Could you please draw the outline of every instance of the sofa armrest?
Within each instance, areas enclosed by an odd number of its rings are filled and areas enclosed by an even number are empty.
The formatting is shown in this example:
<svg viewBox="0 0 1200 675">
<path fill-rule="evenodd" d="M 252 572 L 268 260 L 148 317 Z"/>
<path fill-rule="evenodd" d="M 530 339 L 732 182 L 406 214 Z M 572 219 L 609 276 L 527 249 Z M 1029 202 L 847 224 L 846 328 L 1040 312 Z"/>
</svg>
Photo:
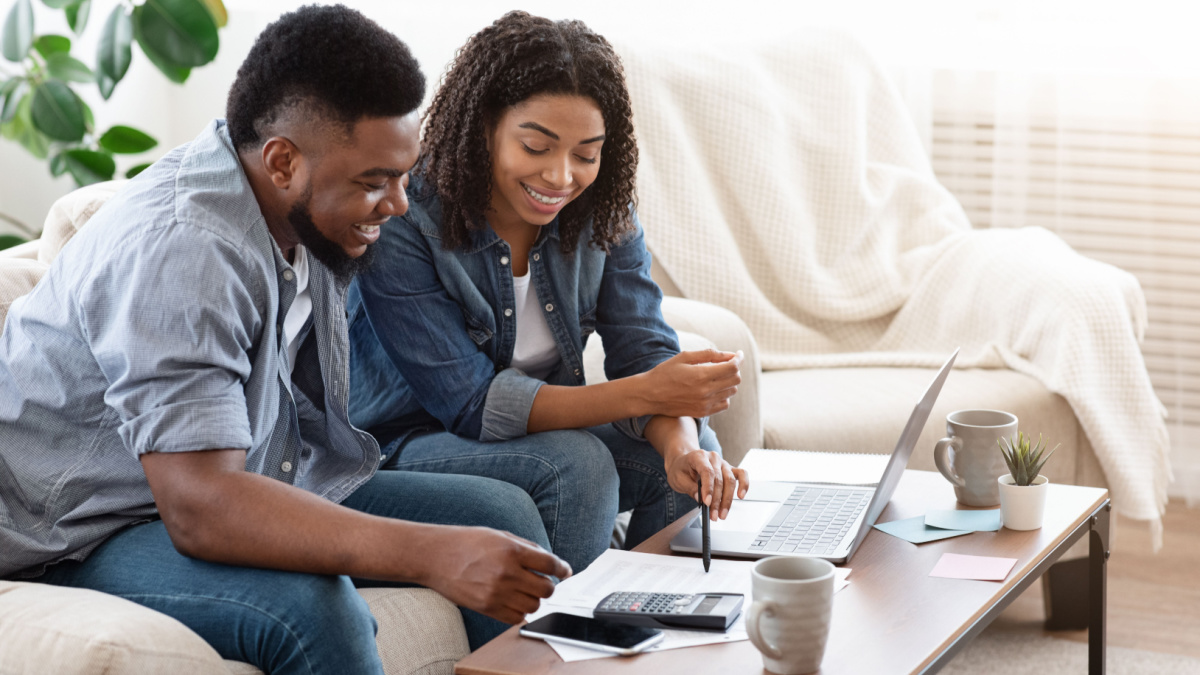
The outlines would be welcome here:
<svg viewBox="0 0 1200 675">
<path fill-rule="evenodd" d="M 710 421 L 721 442 L 725 458 L 736 466 L 751 447 L 762 447 L 763 433 L 760 399 L 761 364 L 757 345 L 747 325 L 733 311 L 699 301 L 667 296 L 663 298 L 662 311 L 665 319 L 675 330 L 696 334 L 713 343 L 717 348 L 727 351 L 743 351 L 744 357 L 741 368 L 742 382 L 728 410 L 713 416 Z"/>
</svg>

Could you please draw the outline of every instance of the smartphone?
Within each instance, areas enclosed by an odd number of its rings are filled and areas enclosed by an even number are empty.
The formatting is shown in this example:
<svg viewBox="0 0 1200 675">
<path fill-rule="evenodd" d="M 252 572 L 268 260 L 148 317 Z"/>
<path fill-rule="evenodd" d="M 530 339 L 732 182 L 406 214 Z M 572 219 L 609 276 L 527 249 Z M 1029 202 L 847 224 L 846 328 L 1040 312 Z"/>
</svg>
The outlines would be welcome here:
<svg viewBox="0 0 1200 675">
<path fill-rule="evenodd" d="M 614 653 L 624 656 L 636 654 L 661 641 L 665 635 L 658 629 L 621 624 L 563 613 L 552 613 L 520 628 L 519 632 L 522 636 L 567 644 Z"/>
</svg>

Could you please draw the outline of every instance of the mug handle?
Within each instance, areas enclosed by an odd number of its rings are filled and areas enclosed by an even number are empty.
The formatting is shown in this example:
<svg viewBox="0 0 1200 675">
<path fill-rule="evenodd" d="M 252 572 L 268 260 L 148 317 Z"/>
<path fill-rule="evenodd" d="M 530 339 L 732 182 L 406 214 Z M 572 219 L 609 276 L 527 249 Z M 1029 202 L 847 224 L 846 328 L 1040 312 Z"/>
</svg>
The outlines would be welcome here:
<svg viewBox="0 0 1200 675">
<path fill-rule="evenodd" d="M 769 643 L 761 634 L 759 628 L 760 615 L 765 614 L 768 618 L 773 617 L 776 613 L 778 606 L 775 602 L 766 600 L 752 602 L 746 617 L 746 626 L 749 639 L 757 649 L 770 658 L 778 660 L 783 659 L 783 653 L 779 648 Z"/>
<path fill-rule="evenodd" d="M 967 483 L 953 469 L 952 457 L 948 457 L 948 451 L 952 449 L 956 452 L 962 449 L 962 439 L 957 437 L 949 438 L 940 439 L 936 444 L 934 451 L 934 460 L 937 468 L 942 475 L 956 487 L 965 488 Z"/>
</svg>

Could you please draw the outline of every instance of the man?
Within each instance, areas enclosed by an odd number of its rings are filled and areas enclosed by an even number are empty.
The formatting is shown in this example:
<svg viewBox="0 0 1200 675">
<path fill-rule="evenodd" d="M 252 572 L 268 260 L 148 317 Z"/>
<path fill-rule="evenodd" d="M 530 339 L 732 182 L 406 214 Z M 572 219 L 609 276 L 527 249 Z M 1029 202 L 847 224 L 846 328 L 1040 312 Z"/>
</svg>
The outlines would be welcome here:
<svg viewBox="0 0 1200 675">
<path fill-rule="evenodd" d="M 535 608 L 570 568 L 551 554 L 537 510 L 523 490 L 494 480 L 388 471 L 375 473 L 381 457 L 374 439 L 348 424 L 345 289 L 388 217 L 406 212 L 406 177 L 418 155 L 418 118 L 425 80 L 404 44 L 365 17 L 343 7 L 306 7 L 280 18 L 260 35 L 230 89 L 226 122 L 216 121 L 194 141 L 171 152 L 110 200 L 64 250 L 40 285 L 11 308 L 0 346 L 0 576 L 110 592 L 173 616 L 203 636 L 224 657 L 248 662 L 268 672 L 382 672 L 374 641 L 374 622 L 353 584 L 417 583 L 433 588 L 463 607 L 473 648 Z"/>
</svg>

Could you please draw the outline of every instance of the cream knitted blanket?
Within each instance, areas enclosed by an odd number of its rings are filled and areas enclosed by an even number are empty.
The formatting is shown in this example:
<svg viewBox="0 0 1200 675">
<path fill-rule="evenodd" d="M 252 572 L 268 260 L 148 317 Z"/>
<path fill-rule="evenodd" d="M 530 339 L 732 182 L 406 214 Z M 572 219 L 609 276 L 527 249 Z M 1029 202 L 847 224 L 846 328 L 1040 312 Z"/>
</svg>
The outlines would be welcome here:
<svg viewBox="0 0 1200 675">
<path fill-rule="evenodd" d="M 1034 377 L 1070 402 L 1105 471 L 1115 506 L 1125 515 L 1159 524 L 1170 476 L 1165 411 L 1152 389 L 1139 347 L 1147 317 L 1140 284 L 1128 273 L 1077 254 L 1057 236 L 1041 228 L 973 230 L 958 202 L 937 182 L 904 103 L 880 69 L 855 41 L 828 31 L 807 31 L 784 43 L 732 49 L 714 45 L 688 52 L 621 47 L 633 101 L 641 151 L 639 211 L 652 251 L 686 296 L 735 310 L 750 326 L 761 348 L 764 369 L 871 365 L 937 367 L 954 347 L 963 347 L 956 367 L 1010 368 Z"/>
</svg>

